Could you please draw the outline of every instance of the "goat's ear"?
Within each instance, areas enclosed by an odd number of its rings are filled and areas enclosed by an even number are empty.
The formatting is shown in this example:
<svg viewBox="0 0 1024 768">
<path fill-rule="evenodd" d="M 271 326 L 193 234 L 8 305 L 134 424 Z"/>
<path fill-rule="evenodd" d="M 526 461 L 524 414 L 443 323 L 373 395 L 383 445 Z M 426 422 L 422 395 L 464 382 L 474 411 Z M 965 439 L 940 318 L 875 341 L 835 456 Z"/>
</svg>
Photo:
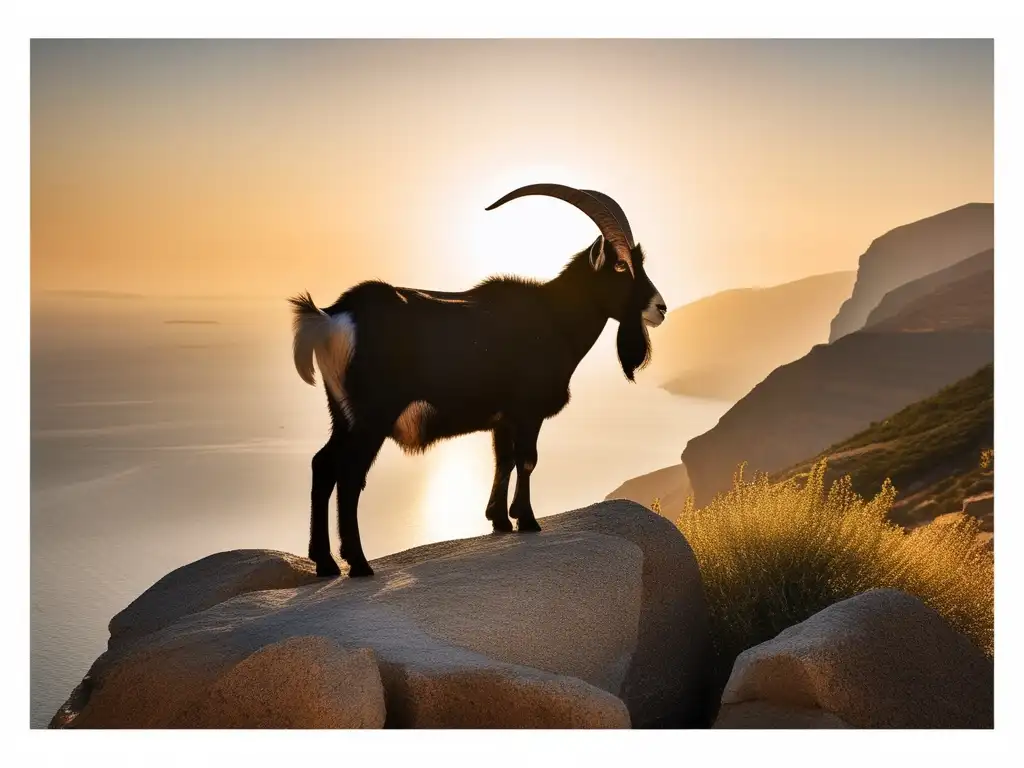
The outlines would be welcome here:
<svg viewBox="0 0 1024 768">
<path fill-rule="evenodd" d="M 590 248 L 589 252 L 590 264 L 595 271 L 599 271 L 603 267 L 605 259 L 604 251 L 605 239 L 603 235 L 599 235 Z"/>
</svg>

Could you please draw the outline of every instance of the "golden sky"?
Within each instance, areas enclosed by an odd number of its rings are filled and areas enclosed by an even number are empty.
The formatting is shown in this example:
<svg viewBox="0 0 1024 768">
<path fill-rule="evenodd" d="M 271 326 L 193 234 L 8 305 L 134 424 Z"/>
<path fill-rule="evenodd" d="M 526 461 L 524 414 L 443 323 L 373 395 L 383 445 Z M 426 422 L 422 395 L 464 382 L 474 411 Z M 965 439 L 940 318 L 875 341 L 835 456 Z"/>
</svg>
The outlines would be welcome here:
<svg viewBox="0 0 1024 768">
<path fill-rule="evenodd" d="M 597 234 L 589 220 L 561 201 L 526 199 L 487 213 L 484 207 L 518 184 L 549 181 L 602 190 L 620 201 L 648 255 L 648 270 L 672 307 L 729 287 L 771 284 L 852 267 L 873 238 L 898 225 L 972 201 L 993 201 L 993 50 L 991 41 L 547 40 L 36 41 L 32 43 L 31 212 L 32 289 L 112 290 L 167 295 L 288 295 L 307 288 L 324 305 L 354 282 L 375 277 L 410 286 L 459 290 L 496 271 L 549 277 Z"/>
</svg>

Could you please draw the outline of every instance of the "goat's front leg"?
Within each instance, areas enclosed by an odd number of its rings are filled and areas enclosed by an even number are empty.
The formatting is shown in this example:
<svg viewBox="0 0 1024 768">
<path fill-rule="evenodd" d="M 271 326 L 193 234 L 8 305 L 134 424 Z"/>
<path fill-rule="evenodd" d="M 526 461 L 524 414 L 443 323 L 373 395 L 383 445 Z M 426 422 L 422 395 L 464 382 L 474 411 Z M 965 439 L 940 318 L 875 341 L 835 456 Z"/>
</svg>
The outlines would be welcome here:
<svg viewBox="0 0 1024 768">
<path fill-rule="evenodd" d="M 492 522 L 494 533 L 508 533 L 514 530 L 508 514 L 508 489 L 511 473 L 515 465 L 514 440 L 513 428 L 507 423 L 499 422 L 492 432 L 492 442 L 494 455 L 495 469 L 491 492 L 484 516 Z"/>
<path fill-rule="evenodd" d="M 374 573 L 366 558 L 362 548 L 357 516 L 358 503 L 361 492 L 365 486 L 366 477 L 385 439 L 384 433 L 353 432 L 350 436 L 344 450 L 339 453 L 337 496 L 338 510 L 338 525 L 341 542 L 340 556 L 349 564 L 349 577 L 373 576 Z"/>
<path fill-rule="evenodd" d="M 515 492 L 509 512 L 509 516 L 518 520 L 517 532 L 537 532 L 541 530 L 533 511 L 530 498 L 530 476 L 537 464 L 537 442 L 541 421 L 518 423 L 515 432 L 514 442 L 516 471 L 517 475 Z"/>
</svg>

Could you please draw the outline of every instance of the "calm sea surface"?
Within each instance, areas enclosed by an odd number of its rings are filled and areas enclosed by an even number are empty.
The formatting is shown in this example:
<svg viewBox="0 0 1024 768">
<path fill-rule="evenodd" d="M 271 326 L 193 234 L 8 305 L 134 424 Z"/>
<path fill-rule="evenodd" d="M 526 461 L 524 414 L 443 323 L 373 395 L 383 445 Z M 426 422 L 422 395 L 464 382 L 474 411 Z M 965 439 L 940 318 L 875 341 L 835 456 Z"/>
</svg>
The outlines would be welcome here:
<svg viewBox="0 0 1024 768">
<path fill-rule="evenodd" d="M 43 728 L 106 645 L 108 620 L 167 571 L 211 553 L 236 548 L 269 548 L 305 554 L 308 531 L 309 461 L 327 436 L 328 422 L 323 392 L 303 384 L 292 367 L 288 316 L 284 302 L 110 299 L 47 296 L 33 299 L 31 378 L 31 726 Z M 676 462 L 687 439 L 710 428 L 728 407 L 728 403 L 675 397 L 646 384 L 629 385 L 614 359 L 614 323 L 610 325 L 574 376 L 572 403 L 542 429 L 532 494 L 538 517 L 599 501 L 625 479 Z M 359 510 L 364 549 L 369 559 L 433 541 L 484 534 L 490 529 L 483 516 L 492 473 L 489 436 L 482 433 L 447 442 L 418 457 L 406 457 L 389 440 L 369 476 Z"/>
</svg>

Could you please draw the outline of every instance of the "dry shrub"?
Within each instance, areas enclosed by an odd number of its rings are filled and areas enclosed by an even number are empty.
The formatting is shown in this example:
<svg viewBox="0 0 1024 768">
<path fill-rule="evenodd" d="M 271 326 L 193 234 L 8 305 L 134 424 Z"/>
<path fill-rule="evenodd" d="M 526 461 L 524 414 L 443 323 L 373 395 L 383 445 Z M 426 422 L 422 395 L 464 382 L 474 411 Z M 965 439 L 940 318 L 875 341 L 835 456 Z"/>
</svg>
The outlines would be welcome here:
<svg viewBox="0 0 1024 768">
<path fill-rule="evenodd" d="M 741 464 L 731 491 L 719 495 L 704 508 L 695 510 L 691 496 L 676 523 L 696 554 L 710 607 L 714 640 L 720 664 L 730 668 L 736 655 L 836 602 L 873 588 L 895 588 L 916 596 L 992 657 L 993 653 L 994 564 L 992 552 L 977 546 L 978 521 L 961 515 L 943 524 L 928 525 L 909 533 L 886 518 L 897 492 L 887 479 L 874 499 L 865 500 L 852 491 L 849 477 L 842 478 L 825 490 L 826 460 L 815 465 L 804 481 L 771 482 L 762 474 L 746 482 Z"/>
</svg>

